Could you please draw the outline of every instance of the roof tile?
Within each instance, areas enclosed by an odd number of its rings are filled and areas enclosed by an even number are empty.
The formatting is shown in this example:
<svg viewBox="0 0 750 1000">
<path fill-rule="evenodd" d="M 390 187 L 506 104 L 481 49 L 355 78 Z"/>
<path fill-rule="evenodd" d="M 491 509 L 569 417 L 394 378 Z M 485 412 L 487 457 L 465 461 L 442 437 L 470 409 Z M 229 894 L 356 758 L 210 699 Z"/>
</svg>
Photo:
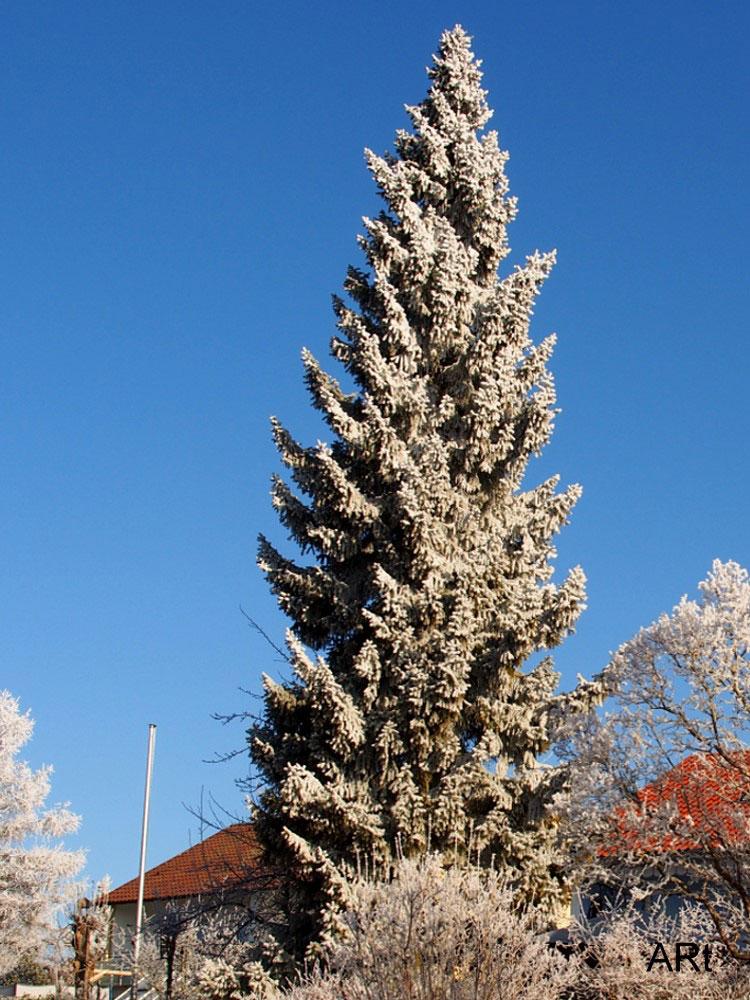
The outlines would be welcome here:
<svg viewBox="0 0 750 1000">
<path fill-rule="evenodd" d="M 731 846 L 750 840 L 750 751 L 737 751 L 722 758 L 715 754 L 692 754 L 664 775 L 639 791 L 640 805 L 632 811 L 619 810 L 618 830 L 611 845 L 600 850 L 601 855 L 617 854 L 621 850 L 690 850 Z M 672 824 L 673 832 L 665 835 L 658 821 L 649 833 L 650 819 L 663 807 L 676 807 L 676 815 Z"/>
<path fill-rule="evenodd" d="M 208 894 L 246 880 L 257 867 L 256 863 L 260 850 L 251 825 L 247 823 L 238 823 L 221 830 L 185 851 L 147 871 L 145 878 L 144 900 L 179 898 Z M 110 905 L 138 901 L 138 878 L 134 878 L 110 892 L 108 898 Z"/>
</svg>

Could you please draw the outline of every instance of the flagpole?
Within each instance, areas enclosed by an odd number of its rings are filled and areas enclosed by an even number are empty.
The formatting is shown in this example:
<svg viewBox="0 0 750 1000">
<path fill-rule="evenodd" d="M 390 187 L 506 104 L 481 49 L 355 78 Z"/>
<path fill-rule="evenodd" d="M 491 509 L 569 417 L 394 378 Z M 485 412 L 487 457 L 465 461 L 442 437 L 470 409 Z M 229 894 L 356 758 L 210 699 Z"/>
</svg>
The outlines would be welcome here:
<svg viewBox="0 0 750 1000">
<path fill-rule="evenodd" d="M 156 730 L 156 724 L 149 724 L 149 730 L 147 764 L 142 825 L 138 891 L 132 974 L 131 997 L 135 1000 L 137 994 L 138 966 L 142 929 L 145 880 L 145 869 L 151 781 Z"/>
</svg>

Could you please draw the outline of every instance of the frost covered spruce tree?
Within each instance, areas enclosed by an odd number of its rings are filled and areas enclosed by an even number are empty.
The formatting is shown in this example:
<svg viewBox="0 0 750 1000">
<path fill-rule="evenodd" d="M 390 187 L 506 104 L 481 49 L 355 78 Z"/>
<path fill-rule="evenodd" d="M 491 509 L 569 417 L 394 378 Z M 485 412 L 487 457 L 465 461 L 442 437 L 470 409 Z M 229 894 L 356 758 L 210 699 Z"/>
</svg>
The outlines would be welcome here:
<svg viewBox="0 0 750 1000">
<path fill-rule="evenodd" d="M 331 348 L 358 388 L 348 393 L 304 350 L 307 388 L 334 435 L 333 443 L 304 448 L 274 419 L 275 440 L 298 492 L 276 476 L 272 496 L 280 518 L 311 564 L 294 563 L 261 537 L 259 562 L 293 627 L 286 636 L 295 677 L 284 684 L 265 677 L 265 711 L 249 732 L 250 752 L 262 783 L 253 818 L 268 859 L 289 874 L 283 946 L 295 956 L 336 929 L 337 868 L 363 857 L 414 856 L 430 849 L 507 869 L 521 898 L 554 905 L 565 898 L 564 878 L 555 853 L 555 818 L 544 807 L 565 784 L 565 772 L 539 762 L 554 740 L 556 720 L 590 706 L 599 696 L 599 684 L 582 682 L 573 694 L 555 695 L 558 677 L 549 658 L 529 667 L 530 656 L 557 645 L 571 630 L 584 603 L 584 573 L 576 566 L 559 586 L 551 582 L 552 541 L 580 494 L 578 485 L 558 492 L 558 476 L 525 491 L 521 486 L 528 461 L 550 438 L 556 411 L 553 381 L 546 368 L 555 336 L 534 345 L 528 336 L 532 305 L 555 257 L 537 253 L 500 281 L 497 268 L 509 251 L 505 229 L 516 213 L 495 131 L 481 134 L 490 116 L 469 36 L 458 26 L 442 36 L 426 100 L 408 110 L 414 129 L 397 133 L 394 154 L 366 156 L 386 210 L 364 221 L 367 235 L 359 238 L 368 268 L 350 268 L 345 284 L 348 300 L 334 299 L 339 328 Z"/>
</svg>

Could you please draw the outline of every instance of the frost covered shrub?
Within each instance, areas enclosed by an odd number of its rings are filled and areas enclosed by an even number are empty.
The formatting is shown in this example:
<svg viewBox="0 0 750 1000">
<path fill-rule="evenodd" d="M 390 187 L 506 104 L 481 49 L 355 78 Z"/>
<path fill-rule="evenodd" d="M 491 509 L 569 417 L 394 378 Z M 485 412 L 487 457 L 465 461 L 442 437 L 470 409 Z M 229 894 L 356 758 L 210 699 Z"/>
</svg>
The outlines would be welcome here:
<svg viewBox="0 0 750 1000">
<path fill-rule="evenodd" d="M 327 976 L 318 972 L 287 994 L 289 1000 L 498 1000 L 558 1000 L 575 981 L 579 963 L 575 957 L 568 961 L 549 947 L 538 916 L 532 909 L 520 912 L 512 908 L 512 893 L 496 871 L 461 867 L 443 868 L 437 855 L 426 855 L 418 861 L 403 859 L 395 867 L 391 881 L 360 878 L 350 884 L 344 921 L 347 929 L 346 939 L 331 949 Z"/>
<path fill-rule="evenodd" d="M 172 1000 L 264 1000 L 278 995 L 275 982 L 256 959 L 257 942 L 243 941 L 230 912 L 201 914 L 191 919 L 185 919 L 188 911 L 173 910 L 160 920 L 152 921 L 143 938 L 139 961 L 139 970 L 144 983 L 159 999 L 167 996 L 166 963 L 161 953 L 160 938 L 163 932 L 176 934 L 176 941 L 171 990 Z M 130 960 L 129 942 L 119 941 L 118 948 L 125 961 Z"/>
<path fill-rule="evenodd" d="M 519 910 L 513 906 L 513 895 L 497 872 L 466 867 L 443 868 L 436 854 L 417 860 L 402 860 L 395 866 L 391 881 L 360 878 L 349 885 L 345 939 L 329 951 L 327 971 L 317 970 L 289 991 L 272 994 L 275 1000 L 514 1000 L 744 1000 L 750 996 L 750 968 L 722 955 L 715 930 L 707 915 L 697 907 L 685 908 L 670 918 L 662 905 L 629 905 L 600 915 L 595 921 L 571 924 L 568 958 L 550 944 L 535 909 Z M 678 974 L 674 962 L 676 942 L 698 943 L 697 971 L 684 961 Z M 660 943 L 672 967 L 662 961 L 650 962 Z M 709 972 L 704 969 L 703 945 L 710 944 Z"/>
<path fill-rule="evenodd" d="M 204 958 L 197 971 L 193 996 L 202 1000 L 260 1000 L 272 995 L 275 984 L 256 961 L 245 961 L 237 966 L 225 958 Z"/>
<path fill-rule="evenodd" d="M 645 916 L 632 905 L 604 915 L 590 924 L 576 924 L 571 929 L 571 941 L 586 959 L 579 967 L 579 980 L 570 1000 L 739 1000 L 750 996 L 750 969 L 726 956 L 726 952 L 720 948 L 714 926 L 706 913 L 698 907 L 684 907 L 673 917 L 668 917 L 663 906 L 656 906 Z M 677 942 L 698 945 L 694 968 L 683 958 L 679 973 L 676 968 L 675 949 Z M 709 948 L 709 970 L 705 968 L 704 949 L 707 944 Z"/>
</svg>

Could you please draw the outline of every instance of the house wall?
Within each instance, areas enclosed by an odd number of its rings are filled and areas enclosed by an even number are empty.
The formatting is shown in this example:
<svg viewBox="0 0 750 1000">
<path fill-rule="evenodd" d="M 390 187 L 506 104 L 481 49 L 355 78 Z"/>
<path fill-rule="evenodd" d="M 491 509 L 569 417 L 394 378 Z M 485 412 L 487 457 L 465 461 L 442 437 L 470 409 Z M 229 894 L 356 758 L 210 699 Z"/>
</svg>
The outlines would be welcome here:
<svg viewBox="0 0 750 1000">
<path fill-rule="evenodd" d="M 137 903 L 126 903 L 112 904 L 113 911 L 107 960 L 103 964 L 104 968 L 130 972 L 133 958 L 133 942 L 135 934 Z M 109 992 L 110 997 L 115 1000 L 129 996 L 130 992 L 131 978 L 129 974 L 125 976 L 106 976 L 100 980 L 100 986 Z M 170 900 L 144 901 L 144 913 L 145 921 L 152 917 L 162 915 L 168 908 Z"/>
<path fill-rule="evenodd" d="M 137 904 L 133 902 L 116 904 L 112 905 L 113 913 L 113 924 L 115 939 L 115 943 L 132 942 L 135 933 Z M 144 901 L 144 912 L 146 922 L 151 917 L 164 915 L 171 900 Z"/>
<path fill-rule="evenodd" d="M 127 903 L 111 904 L 113 913 L 111 937 L 110 956 L 104 966 L 113 970 L 130 971 L 132 965 L 137 903 Z M 198 903 L 202 897 L 145 901 L 144 905 L 146 930 L 149 918 L 164 916 L 174 906 L 188 906 L 191 902 Z M 110 1000 L 126 1000 L 130 991 L 130 975 L 118 977 L 108 976 L 100 981 L 102 986 L 109 990 Z M 231 914 L 235 907 L 231 904 L 226 904 L 225 913 Z M 248 904 L 253 898 L 251 893 L 247 898 Z M 239 912 L 244 912 L 244 906 Z"/>
</svg>

